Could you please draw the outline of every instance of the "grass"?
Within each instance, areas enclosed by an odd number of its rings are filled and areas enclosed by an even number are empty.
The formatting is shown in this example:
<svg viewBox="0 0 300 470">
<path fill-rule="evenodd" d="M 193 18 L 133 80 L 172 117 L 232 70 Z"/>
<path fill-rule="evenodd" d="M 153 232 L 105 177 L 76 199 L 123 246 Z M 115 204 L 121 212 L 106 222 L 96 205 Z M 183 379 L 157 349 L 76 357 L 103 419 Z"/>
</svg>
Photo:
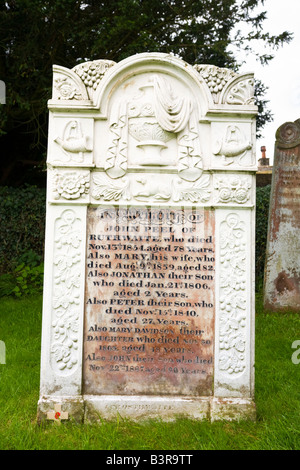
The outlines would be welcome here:
<svg viewBox="0 0 300 470">
<path fill-rule="evenodd" d="M 6 364 L 0 364 L 0 450 L 7 450 L 143 450 L 187 450 L 191 451 L 204 450 L 300 450 L 300 399 L 299 392 L 300 364 L 294 364 L 291 359 L 294 350 L 290 347 L 294 341 L 300 338 L 300 315 L 293 313 L 268 313 L 263 311 L 261 299 L 257 297 L 256 318 L 256 373 L 255 400 L 257 408 L 257 422 L 218 422 L 212 423 L 181 419 L 171 423 L 156 421 L 137 423 L 121 418 L 111 422 L 103 421 L 101 425 L 97 424 L 80 425 L 73 422 L 64 422 L 59 426 L 51 421 L 38 426 L 36 422 L 37 403 L 39 395 L 39 367 L 42 299 L 38 296 L 19 299 L 2 298 L 0 310 L 0 339 L 6 343 Z"/>
</svg>

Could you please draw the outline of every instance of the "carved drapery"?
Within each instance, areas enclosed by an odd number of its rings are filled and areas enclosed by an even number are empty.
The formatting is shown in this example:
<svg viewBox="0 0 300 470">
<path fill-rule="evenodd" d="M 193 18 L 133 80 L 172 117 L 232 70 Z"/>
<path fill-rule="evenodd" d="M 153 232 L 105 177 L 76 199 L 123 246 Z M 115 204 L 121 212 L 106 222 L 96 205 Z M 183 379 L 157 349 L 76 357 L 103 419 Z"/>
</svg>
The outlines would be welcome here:
<svg viewBox="0 0 300 470">
<path fill-rule="evenodd" d="M 112 178 L 118 178 L 124 176 L 128 167 L 128 133 L 139 142 L 136 146 L 144 149 L 151 148 L 140 164 L 147 166 L 155 165 L 162 166 L 166 164 L 160 154 L 160 150 L 167 147 L 167 142 L 173 138 L 178 140 L 178 173 L 181 178 L 188 181 L 195 181 L 202 175 L 202 158 L 200 152 L 200 146 L 199 137 L 193 104 L 190 98 L 185 96 L 177 96 L 168 80 L 155 75 L 151 82 L 145 83 L 145 86 L 139 88 L 139 94 L 132 100 L 118 103 L 111 116 L 110 129 L 112 136 L 105 167 L 106 173 Z"/>
</svg>

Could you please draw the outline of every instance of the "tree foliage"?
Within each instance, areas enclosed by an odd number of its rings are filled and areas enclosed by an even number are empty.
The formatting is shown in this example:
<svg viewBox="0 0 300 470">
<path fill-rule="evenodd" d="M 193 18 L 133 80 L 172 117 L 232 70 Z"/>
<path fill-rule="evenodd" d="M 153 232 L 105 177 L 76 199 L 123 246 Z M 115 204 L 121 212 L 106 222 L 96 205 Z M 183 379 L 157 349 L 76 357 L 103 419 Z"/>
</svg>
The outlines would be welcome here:
<svg viewBox="0 0 300 470">
<path fill-rule="evenodd" d="M 56 64 L 71 68 L 82 61 L 102 58 L 118 61 L 137 53 L 150 51 L 174 53 L 191 64 L 206 63 L 238 70 L 238 65 L 231 48 L 232 44 L 248 52 L 255 41 L 260 40 L 273 48 L 291 40 L 291 34 L 285 32 L 274 37 L 263 30 L 263 23 L 266 18 L 266 12 L 255 13 L 256 7 L 264 4 L 263 0 L 71 0 L 9 0 L 0 4 L 0 79 L 5 82 L 7 91 L 6 104 L 0 107 L 0 145 L 1 151 L 0 184 L 19 184 L 25 180 L 32 183 L 43 183 L 47 136 L 47 100 L 51 97 L 52 65 Z M 261 105 L 260 127 L 272 117 L 264 111 L 265 104 Z M 250 31 L 245 35 L 236 27 L 247 24 Z M 259 57 L 264 64 L 273 56 L 269 54 Z"/>
</svg>

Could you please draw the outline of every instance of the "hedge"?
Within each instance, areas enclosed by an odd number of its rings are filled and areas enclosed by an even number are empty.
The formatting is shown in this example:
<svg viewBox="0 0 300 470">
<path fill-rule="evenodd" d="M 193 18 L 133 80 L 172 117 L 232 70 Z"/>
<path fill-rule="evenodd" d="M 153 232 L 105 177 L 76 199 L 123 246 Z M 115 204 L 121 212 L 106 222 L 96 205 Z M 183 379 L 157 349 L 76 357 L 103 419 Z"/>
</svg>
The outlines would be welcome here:
<svg viewBox="0 0 300 470">
<path fill-rule="evenodd" d="M 44 248 L 45 224 L 46 190 L 35 186 L 26 185 L 20 188 L 0 187 L 0 276 L 0 296 L 12 293 L 19 295 L 37 289 L 41 289 L 42 283 L 42 268 Z M 271 185 L 257 188 L 256 231 L 256 285 L 257 289 L 261 287 L 263 279 L 268 222 L 269 201 Z"/>
<path fill-rule="evenodd" d="M 271 188 L 271 185 L 268 185 L 264 187 L 258 187 L 256 191 L 256 245 L 255 261 L 256 283 L 256 290 L 261 290 L 263 283 L 266 250 L 268 228 L 269 208 Z"/>
</svg>

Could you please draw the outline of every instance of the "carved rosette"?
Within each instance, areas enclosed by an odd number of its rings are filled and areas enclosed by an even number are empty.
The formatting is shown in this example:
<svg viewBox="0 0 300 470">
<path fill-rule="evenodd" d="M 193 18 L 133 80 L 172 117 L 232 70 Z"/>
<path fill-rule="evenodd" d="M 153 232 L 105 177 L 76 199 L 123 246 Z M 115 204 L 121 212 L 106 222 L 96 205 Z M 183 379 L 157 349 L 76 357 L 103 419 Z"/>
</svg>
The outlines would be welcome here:
<svg viewBox="0 0 300 470">
<path fill-rule="evenodd" d="M 221 224 L 220 229 L 220 296 L 219 302 L 220 314 L 219 345 L 219 369 L 233 376 L 238 375 L 244 371 L 246 366 L 246 298 L 246 227 L 237 214 L 231 212 Z"/>
<path fill-rule="evenodd" d="M 54 65 L 53 68 L 53 94 L 52 98 L 57 100 L 64 101 L 76 101 L 87 100 L 88 96 L 85 87 L 78 76 L 71 70 L 62 66 Z"/>
<path fill-rule="evenodd" d="M 53 190 L 54 198 L 57 200 L 63 199 L 68 200 L 76 200 L 83 197 L 89 193 L 90 183 L 90 175 L 89 171 L 69 171 L 65 172 L 65 171 L 60 172 L 55 170 L 53 178 Z"/>
<path fill-rule="evenodd" d="M 55 78 L 54 85 L 57 92 L 57 99 L 64 100 L 80 100 L 84 99 L 84 98 L 78 87 L 69 79 L 66 77 L 60 77 L 56 79 Z"/>
<path fill-rule="evenodd" d="M 251 183 L 251 179 L 247 177 L 243 177 L 235 175 L 230 177 L 221 177 L 217 178 L 214 184 L 214 188 L 217 192 L 215 196 L 215 202 L 225 204 L 231 203 L 244 204 L 248 202 L 250 198 Z"/>
<path fill-rule="evenodd" d="M 80 270 L 82 237 L 80 229 L 77 225 L 79 220 L 73 210 L 64 210 L 56 221 L 56 235 L 54 248 L 53 285 L 52 310 L 52 333 L 51 350 L 52 366 L 56 371 L 66 374 L 73 372 L 78 363 L 79 357 L 78 347 L 79 323 L 79 304 L 81 277 L 82 275 Z"/>
</svg>

